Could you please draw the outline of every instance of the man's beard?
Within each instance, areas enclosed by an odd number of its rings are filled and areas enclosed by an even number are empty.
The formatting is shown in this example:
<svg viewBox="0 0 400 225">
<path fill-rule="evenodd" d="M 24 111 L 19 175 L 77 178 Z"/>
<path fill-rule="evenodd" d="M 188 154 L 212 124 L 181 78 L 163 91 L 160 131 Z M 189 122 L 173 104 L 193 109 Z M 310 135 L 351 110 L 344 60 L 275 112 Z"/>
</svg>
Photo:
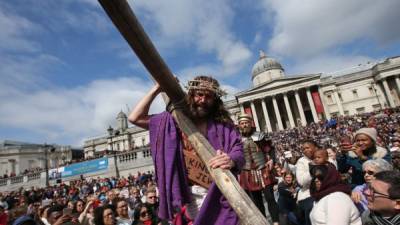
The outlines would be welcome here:
<svg viewBox="0 0 400 225">
<path fill-rule="evenodd" d="M 191 116 L 192 119 L 198 119 L 202 120 L 207 118 L 211 115 L 212 109 L 211 111 L 212 106 L 200 105 L 198 105 L 194 103 L 190 105 L 189 109 Z"/>
<path fill-rule="evenodd" d="M 243 128 L 239 127 L 240 132 L 242 136 L 248 137 L 252 135 L 251 134 L 253 133 L 253 131 L 252 127 L 245 127 Z"/>
</svg>

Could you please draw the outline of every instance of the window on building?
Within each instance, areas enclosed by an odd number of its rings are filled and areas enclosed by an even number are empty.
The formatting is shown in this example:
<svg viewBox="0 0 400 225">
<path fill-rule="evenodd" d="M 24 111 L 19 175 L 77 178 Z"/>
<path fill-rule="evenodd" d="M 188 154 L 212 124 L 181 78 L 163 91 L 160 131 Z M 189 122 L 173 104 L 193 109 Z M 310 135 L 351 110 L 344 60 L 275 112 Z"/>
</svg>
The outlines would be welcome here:
<svg viewBox="0 0 400 225">
<path fill-rule="evenodd" d="M 356 89 L 355 89 L 352 91 L 353 95 L 354 98 L 358 98 L 358 93 Z"/>
<path fill-rule="evenodd" d="M 356 110 L 358 114 L 364 113 L 365 111 L 365 107 L 359 107 L 361 108 L 357 108 Z"/>
<path fill-rule="evenodd" d="M 331 112 L 331 117 L 337 117 L 339 114 L 339 112 L 333 112 L 332 114 Z"/>
<path fill-rule="evenodd" d="M 131 142 L 132 149 L 136 148 L 135 147 L 135 140 L 133 138 Z"/>
<path fill-rule="evenodd" d="M 348 116 L 349 115 L 349 111 L 347 110 L 345 110 L 344 113 L 345 116 Z"/>
<path fill-rule="evenodd" d="M 368 87 L 368 88 L 370 95 L 375 95 L 373 88 L 374 87 Z"/>
<path fill-rule="evenodd" d="M 149 150 L 144 150 L 146 151 L 142 151 L 144 159 L 145 158 L 151 156 L 151 155 Z"/>
<path fill-rule="evenodd" d="M 381 109 L 381 105 L 380 104 L 376 104 L 372 106 L 374 111 L 379 111 Z"/>
<path fill-rule="evenodd" d="M 343 99 L 341 93 L 338 93 L 339 101 L 342 102 L 343 102 Z"/>
<path fill-rule="evenodd" d="M 332 104 L 333 103 L 333 99 L 331 94 L 328 94 L 327 96 L 327 100 L 328 104 Z"/>
</svg>

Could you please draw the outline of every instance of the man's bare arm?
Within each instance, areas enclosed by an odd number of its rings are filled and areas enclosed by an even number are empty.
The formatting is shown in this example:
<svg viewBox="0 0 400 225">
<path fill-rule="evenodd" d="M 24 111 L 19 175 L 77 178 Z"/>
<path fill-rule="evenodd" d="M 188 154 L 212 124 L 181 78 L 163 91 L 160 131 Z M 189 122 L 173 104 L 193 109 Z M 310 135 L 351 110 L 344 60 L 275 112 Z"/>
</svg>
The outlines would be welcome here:
<svg viewBox="0 0 400 225">
<path fill-rule="evenodd" d="M 146 129 L 148 129 L 150 116 L 148 115 L 150 106 L 153 101 L 155 98 L 161 91 L 160 85 L 157 82 L 156 84 L 139 102 L 134 108 L 128 117 L 129 122 L 139 127 Z"/>
</svg>

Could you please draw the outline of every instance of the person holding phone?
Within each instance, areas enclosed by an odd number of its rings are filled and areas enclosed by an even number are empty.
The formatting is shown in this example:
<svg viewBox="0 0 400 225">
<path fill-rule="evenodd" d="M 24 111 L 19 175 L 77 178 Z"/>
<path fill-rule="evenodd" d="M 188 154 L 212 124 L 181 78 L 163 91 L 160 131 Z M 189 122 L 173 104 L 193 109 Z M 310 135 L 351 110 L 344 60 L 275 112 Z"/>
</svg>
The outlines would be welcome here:
<svg viewBox="0 0 400 225">
<path fill-rule="evenodd" d="M 338 163 L 338 170 L 342 173 L 346 173 L 350 168 L 352 169 L 351 180 L 351 184 L 354 186 L 363 184 L 365 182 L 363 175 L 362 164 L 366 161 L 371 159 L 375 159 L 382 158 L 390 162 L 390 157 L 386 149 L 377 145 L 377 132 L 375 128 L 360 128 L 355 134 L 354 143 L 342 141 L 341 145 L 341 149 L 342 155 L 337 159 Z"/>
</svg>

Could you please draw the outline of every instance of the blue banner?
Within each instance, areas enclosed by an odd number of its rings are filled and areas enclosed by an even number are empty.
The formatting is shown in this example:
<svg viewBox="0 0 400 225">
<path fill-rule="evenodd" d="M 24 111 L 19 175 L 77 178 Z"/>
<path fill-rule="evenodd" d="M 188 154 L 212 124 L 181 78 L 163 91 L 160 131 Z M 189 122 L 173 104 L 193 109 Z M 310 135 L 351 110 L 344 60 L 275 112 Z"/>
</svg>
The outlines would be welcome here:
<svg viewBox="0 0 400 225">
<path fill-rule="evenodd" d="M 90 173 L 102 170 L 104 170 L 108 169 L 108 157 L 104 157 L 104 158 L 97 159 L 83 162 L 75 163 L 71 165 L 66 166 L 62 168 L 60 168 L 61 170 L 61 177 L 63 178 L 71 176 L 82 175 L 80 174 Z"/>
</svg>

